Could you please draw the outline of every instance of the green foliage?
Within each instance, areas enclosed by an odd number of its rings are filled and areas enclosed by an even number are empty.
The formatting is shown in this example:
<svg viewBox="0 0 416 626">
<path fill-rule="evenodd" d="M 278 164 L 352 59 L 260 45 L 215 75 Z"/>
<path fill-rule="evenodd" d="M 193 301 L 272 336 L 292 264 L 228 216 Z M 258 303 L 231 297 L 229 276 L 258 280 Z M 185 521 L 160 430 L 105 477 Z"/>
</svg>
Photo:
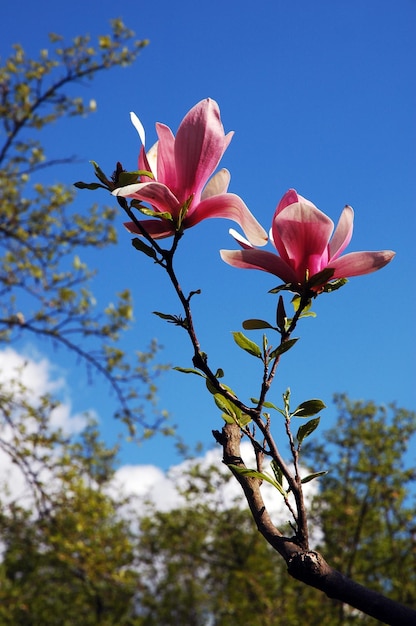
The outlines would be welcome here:
<svg viewBox="0 0 416 626">
<path fill-rule="evenodd" d="M 143 626 L 188 624 L 192 626 L 249 624 L 253 626 L 294 626 L 303 623 L 313 625 L 330 624 L 315 618 L 314 613 L 320 601 L 318 592 L 289 579 L 283 563 L 256 530 L 248 513 L 229 502 L 227 507 L 222 506 L 220 490 L 227 478 L 214 466 L 207 472 L 195 466 L 185 478 L 188 484 L 182 491 L 187 505 L 169 512 L 150 511 L 141 521 L 139 550 L 141 563 L 137 601 Z M 218 497 L 206 496 L 216 492 Z M 330 603 L 324 599 L 322 605 Z"/>
<path fill-rule="evenodd" d="M 17 501 L 3 502 L 0 513 L 0 531 L 2 539 L 2 560 L 0 566 L 0 625 L 40 626 L 46 624 L 59 626 L 80 623 L 87 625 L 103 624 L 107 625 L 130 624 L 137 577 L 135 563 L 134 538 L 128 521 L 120 515 L 126 502 L 107 496 L 105 489 L 114 472 L 113 466 L 116 450 L 107 449 L 99 440 L 96 428 L 92 423 L 77 443 L 73 444 L 61 440 L 59 448 L 52 439 L 43 441 L 43 458 L 40 466 L 38 457 L 27 448 L 24 453 L 25 466 L 38 467 L 39 471 L 32 485 L 33 504 L 19 505 Z M 41 496 L 42 506 L 33 505 Z M 22 460 L 23 446 L 18 462 Z M 21 415 L 21 425 L 26 420 Z"/>
<path fill-rule="evenodd" d="M 283 562 L 261 539 L 248 514 L 236 507 L 224 507 L 221 493 L 214 499 L 205 496 L 218 490 L 219 470 L 213 469 L 183 477 L 189 484 L 183 490 L 188 506 L 166 513 L 154 510 L 142 520 L 140 541 L 142 582 L 138 597 L 143 624 L 185 624 L 229 626 L 236 624 L 291 626 L 302 624 L 318 626 L 374 625 L 375 620 L 336 602 L 288 577 Z M 338 424 L 317 443 L 305 444 L 308 462 L 313 466 L 325 464 L 331 471 L 316 472 L 302 478 L 303 484 L 319 476 L 320 489 L 313 502 L 312 534 L 319 539 L 319 549 L 341 570 L 371 588 L 380 589 L 399 601 L 415 606 L 414 531 L 416 523 L 416 510 L 410 506 L 415 471 L 404 469 L 404 455 L 416 432 L 415 414 L 393 407 L 390 412 L 371 403 L 353 403 L 342 397 L 337 400 L 339 412 Z M 251 470 L 244 470 L 249 477 L 272 482 L 270 475 Z M 276 484 L 281 485 L 282 477 L 277 468 L 272 467 Z"/>
<path fill-rule="evenodd" d="M 395 407 L 378 406 L 371 402 L 353 402 L 341 394 L 335 398 L 339 416 L 335 426 L 325 433 L 322 441 L 312 440 L 303 446 L 303 461 L 314 467 L 324 467 L 330 471 L 319 483 L 320 491 L 313 504 L 312 525 L 322 529 L 323 535 L 321 550 L 331 564 L 356 581 L 388 595 L 393 599 L 416 608 L 416 572 L 414 564 L 416 513 L 414 488 L 416 473 L 409 457 L 410 450 L 414 449 L 416 429 L 416 413 Z M 346 609 L 340 606 L 337 624 L 374 624 L 373 620 L 364 616 L 355 622 Z"/>
<path fill-rule="evenodd" d="M 95 100 L 85 104 L 80 97 L 72 95 L 74 86 L 104 70 L 132 64 L 147 42 L 134 39 L 134 33 L 125 27 L 120 20 L 112 20 L 111 34 L 100 37 L 95 45 L 88 36 L 78 36 L 67 46 L 57 34 L 51 35 L 47 48 L 41 50 L 38 59 L 28 58 L 22 46 L 15 45 L 13 51 L 0 68 L 0 197 L 1 204 L 0 233 L 0 341 L 9 342 L 30 334 L 66 348 L 85 363 L 89 372 L 96 371 L 106 378 L 117 398 L 119 406 L 117 414 L 130 428 L 131 434 L 135 434 L 136 424 L 144 421 L 143 407 L 137 392 L 140 384 L 147 386 L 146 396 L 151 398 L 154 392 L 153 379 L 156 373 L 152 364 L 157 348 L 156 342 L 146 351 L 138 354 L 136 360 L 119 348 L 117 343 L 132 321 L 131 293 L 126 289 L 115 295 L 111 304 L 99 307 L 90 288 L 95 271 L 83 261 L 89 250 L 103 249 L 116 243 L 115 209 L 94 205 L 80 213 L 73 209 L 74 189 L 61 183 L 49 184 L 42 182 L 41 172 L 48 168 L 73 161 L 73 157 L 49 159 L 42 144 L 42 130 L 64 118 L 88 115 L 96 109 Z M 154 428 L 159 420 L 158 415 L 153 423 L 145 424 L 145 428 Z M 97 177 L 104 176 L 98 166 L 94 164 Z"/>
<path fill-rule="evenodd" d="M 44 465 L 49 473 L 39 480 L 44 492 L 43 507 L 33 507 L 31 511 L 16 502 L 6 502 L 4 491 L 0 517 L 3 550 L 0 568 L 0 625 L 42 625 L 103 624 L 107 626 L 175 626 L 179 624 L 229 626 L 246 623 L 252 626 L 337 626 L 375 624 L 375 621 L 323 596 L 320 592 L 288 577 L 283 559 L 261 538 L 247 510 L 240 508 L 241 496 L 231 497 L 225 469 L 188 464 L 176 488 L 184 503 L 170 512 L 155 509 L 152 504 L 142 504 L 140 519 L 131 516 L 133 502 L 111 495 L 108 486 L 114 472 L 117 450 L 104 447 L 94 424 L 89 424 L 78 442 L 66 442 L 57 431 L 49 444 L 43 439 Z M 415 607 L 414 534 L 416 511 L 411 505 L 414 471 L 405 469 L 406 452 L 416 434 L 416 415 L 393 406 L 389 411 L 372 403 L 354 402 L 338 397 L 339 423 L 325 434 L 320 443 L 305 443 L 305 452 L 310 465 L 325 464 L 331 471 L 316 484 L 321 487 L 312 504 L 312 534 L 329 560 L 363 584 L 388 591 L 390 595 Z M 41 448 L 36 450 L 28 422 L 41 412 L 33 407 L 20 422 L 22 457 L 32 465 Z M 282 485 L 282 473 L 272 463 L 273 477 L 246 470 L 253 477 Z M 305 483 L 323 472 L 319 472 L 302 478 Z"/>
</svg>

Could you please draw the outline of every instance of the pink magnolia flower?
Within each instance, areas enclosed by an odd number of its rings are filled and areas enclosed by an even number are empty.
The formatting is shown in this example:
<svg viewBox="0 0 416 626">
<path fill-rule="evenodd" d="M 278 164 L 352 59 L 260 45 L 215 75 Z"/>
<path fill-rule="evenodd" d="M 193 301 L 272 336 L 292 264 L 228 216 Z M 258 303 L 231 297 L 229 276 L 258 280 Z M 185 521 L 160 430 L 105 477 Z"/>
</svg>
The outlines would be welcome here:
<svg viewBox="0 0 416 626">
<path fill-rule="evenodd" d="M 131 118 L 143 144 L 139 157 L 139 169 L 151 172 L 154 177 L 142 176 L 139 183 L 129 185 L 116 189 L 112 193 L 117 196 L 137 199 L 150 205 L 153 219 L 140 221 L 147 232 L 155 239 L 171 236 L 179 229 L 190 228 L 204 219 L 217 217 L 231 219 L 239 224 L 247 237 L 253 244 L 263 246 L 267 241 L 267 234 L 254 217 L 240 197 L 227 191 L 230 179 L 229 171 L 223 169 L 211 178 L 232 138 L 232 132 L 225 135 L 217 103 L 211 99 L 205 99 L 197 104 L 190 110 L 182 121 L 175 137 L 170 129 L 163 124 L 157 123 L 156 128 L 159 140 L 146 155 L 144 148 L 145 138 L 143 126 L 133 112 Z M 131 222 L 124 224 L 130 232 L 141 234 L 136 225 Z M 189 203 L 184 218 L 182 209 Z"/>
<path fill-rule="evenodd" d="M 258 250 L 232 230 L 232 234 L 243 249 L 238 251 L 221 250 L 220 254 L 223 260 L 234 267 L 249 269 L 259 269 L 276 275 L 286 283 L 291 283 L 292 290 L 299 293 L 308 287 L 307 283 L 315 276 L 327 268 L 333 269 L 334 273 L 330 278 L 324 277 L 322 284 L 313 281 L 313 290 L 319 292 L 328 281 L 338 278 L 345 278 L 369 273 L 380 269 L 390 262 L 395 255 L 393 251 L 363 252 L 354 252 L 341 256 L 351 239 L 353 228 L 353 209 L 349 206 L 345 206 L 335 231 L 332 220 L 311 203 L 293 190 L 289 190 L 283 197 L 276 209 L 273 219 L 270 237 L 279 255 L 268 251 Z"/>
</svg>

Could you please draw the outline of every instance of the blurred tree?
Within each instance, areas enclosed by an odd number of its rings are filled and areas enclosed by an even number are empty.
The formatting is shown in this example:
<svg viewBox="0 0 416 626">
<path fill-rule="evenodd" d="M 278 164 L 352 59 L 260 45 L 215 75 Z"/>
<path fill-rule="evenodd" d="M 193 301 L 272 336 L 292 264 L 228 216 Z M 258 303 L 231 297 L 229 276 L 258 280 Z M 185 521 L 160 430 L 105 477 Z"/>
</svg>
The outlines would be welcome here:
<svg viewBox="0 0 416 626">
<path fill-rule="evenodd" d="M 136 626 L 188 624 L 192 626 L 233 626 L 240 623 L 256 626 L 296 626 L 302 622 L 311 626 L 376 625 L 377 621 L 328 598 L 319 591 L 289 577 L 284 562 L 258 533 L 248 512 L 241 507 L 242 498 L 231 499 L 223 484 L 232 479 L 225 469 L 191 463 L 176 485 L 184 504 L 166 513 L 142 502 L 138 519 L 134 501 L 109 489 L 118 450 L 108 449 L 100 442 L 96 427 L 91 423 L 78 443 L 60 443 L 59 449 L 45 455 L 44 506 L 30 511 L 26 505 L 4 499 L 0 521 L 2 537 L 2 562 L 0 568 L 0 624 L 69 625 L 73 623 Z M 415 607 L 415 553 L 414 534 L 416 511 L 411 505 L 413 472 L 404 469 L 405 454 L 416 430 L 415 414 L 392 407 L 390 413 L 372 403 L 354 403 L 342 396 L 338 397 L 339 423 L 324 436 L 321 444 L 310 444 L 306 454 L 311 463 L 326 461 L 329 477 L 320 480 L 321 489 L 312 503 L 312 518 L 319 544 L 341 571 L 350 573 L 362 583 Z M 362 504 L 372 494 L 368 515 Z M 28 447 L 29 466 L 35 466 Z"/>
<path fill-rule="evenodd" d="M 392 599 L 416 609 L 416 521 L 415 488 L 416 470 L 413 456 L 416 427 L 416 414 L 393 405 L 389 407 L 379 406 L 371 402 L 351 401 L 343 394 L 335 397 L 339 417 L 336 426 L 325 433 L 323 440 L 306 444 L 303 452 L 304 460 L 313 466 L 328 469 L 329 473 L 320 480 L 320 491 L 313 504 L 309 521 L 323 530 L 323 544 L 317 547 L 336 568 L 354 580 L 386 595 Z M 374 620 L 364 616 L 354 619 L 349 608 L 341 604 L 333 623 L 340 626 L 353 623 L 373 624 Z"/>
<path fill-rule="evenodd" d="M 283 562 L 258 533 L 246 511 L 211 500 L 207 494 L 218 489 L 218 470 L 212 469 L 203 475 L 194 469 L 184 494 L 189 502 L 187 507 L 165 513 L 156 511 L 142 520 L 140 540 L 141 584 L 137 600 L 143 614 L 143 624 L 179 624 L 229 626 L 239 623 L 267 626 L 288 626 L 300 624 L 334 626 L 376 624 L 376 620 L 326 597 L 320 592 L 290 578 Z M 336 396 L 339 415 L 336 426 L 321 437 L 321 442 L 305 445 L 304 461 L 315 469 L 329 469 L 327 477 L 320 479 L 320 490 L 312 504 L 311 525 L 322 537 L 317 547 L 338 569 L 358 582 L 388 595 L 393 599 L 416 608 L 416 546 L 415 542 L 416 510 L 413 505 L 415 469 L 404 469 L 408 447 L 416 431 L 416 414 L 392 406 L 389 411 L 372 403 L 351 402 L 344 396 Z"/>
<path fill-rule="evenodd" d="M 113 475 L 116 449 L 109 450 L 99 441 L 96 426 L 91 424 L 77 443 L 63 443 L 49 452 L 44 447 L 44 482 L 42 486 L 43 507 L 36 507 L 30 498 L 21 503 L 3 499 L 0 515 L 0 531 L 2 539 L 2 556 L 0 568 L 0 625 L 40 626 L 46 624 L 63 626 L 77 624 L 129 625 L 133 613 L 137 576 L 135 540 L 126 511 L 127 502 L 121 498 L 110 497 L 105 488 Z M 27 451 L 26 457 L 28 465 L 34 465 L 36 460 Z"/>
<path fill-rule="evenodd" d="M 89 286 L 94 273 L 81 259 L 89 249 L 105 248 L 117 242 L 114 224 L 116 210 L 95 205 L 78 214 L 72 207 L 75 189 L 59 183 L 45 185 L 42 181 L 41 170 L 74 160 L 66 155 L 58 159 L 48 159 L 38 134 L 62 118 L 86 115 L 95 109 L 95 100 L 86 105 L 81 97 L 71 95 L 81 79 L 92 79 L 101 71 L 132 64 L 148 41 L 134 41 L 134 33 L 126 28 L 120 20 L 112 20 L 112 34 L 99 37 L 95 47 L 87 35 L 76 37 L 70 45 L 64 45 L 59 35 L 50 35 L 49 47 L 42 50 L 38 59 L 29 59 L 19 43 L 0 68 L 0 318 L 0 341 L 10 342 L 26 334 L 33 334 L 69 349 L 87 365 L 89 372 L 97 371 L 107 379 L 118 400 L 117 416 L 127 423 L 133 434 L 137 422 L 151 430 L 162 423 L 161 415 L 146 423 L 143 408 L 138 400 L 138 388 L 144 383 L 145 391 L 141 398 L 151 399 L 155 393 L 153 360 L 157 347 L 156 342 L 143 352 L 127 356 L 117 343 L 132 319 L 131 293 L 126 289 L 122 290 L 113 302 L 99 311 Z"/>
</svg>

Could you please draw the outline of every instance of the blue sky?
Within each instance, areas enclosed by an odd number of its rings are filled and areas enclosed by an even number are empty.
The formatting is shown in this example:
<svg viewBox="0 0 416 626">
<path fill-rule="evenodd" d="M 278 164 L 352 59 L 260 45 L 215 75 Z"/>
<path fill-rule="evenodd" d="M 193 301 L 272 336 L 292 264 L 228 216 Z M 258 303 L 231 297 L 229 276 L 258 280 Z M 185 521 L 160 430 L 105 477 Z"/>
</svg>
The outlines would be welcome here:
<svg viewBox="0 0 416 626">
<path fill-rule="evenodd" d="M 210 96 L 219 102 L 225 131 L 236 131 L 222 162 L 232 174 L 230 190 L 239 194 L 267 230 L 279 198 L 290 186 L 309 199 L 336 222 L 345 203 L 355 208 L 355 230 L 349 250 L 394 249 L 398 256 L 380 273 L 353 279 L 338 293 L 320 297 L 313 306 L 319 317 L 305 320 L 299 327 L 300 342 L 285 358 L 269 399 L 279 404 L 282 392 L 290 385 L 295 403 L 320 396 L 329 406 L 321 421 L 330 425 L 335 415 L 330 402 L 333 392 L 347 392 L 349 396 L 416 409 L 414 304 L 415 248 L 416 83 L 414 78 L 416 1 L 409 0 L 393 3 L 383 0 L 260 2 L 214 0 L 208 4 L 185 1 L 125 2 L 118 6 L 108 0 L 59 2 L 16 0 L 3 7 L 0 52 L 4 59 L 13 42 L 20 42 L 33 54 L 46 45 L 48 31 L 69 37 L 88 32 L 93 36 L 107 32 L 109 18 L 119 17 L 142 38 L 151 40 L 134 67 L 114 70 L 79 88 L 79 93 L 98 102 L 97 113 L 87 118 L 58 125 L 44 138 L 51 158 L 76 154 L 83 162 L 59 169 L 50 176 L 65 182 L 92 179 L 89 160 L 94 159 L 109 173 L 119 159 L 128 170 L 136 167 L 139 143 L 128 114 L 134 109 L 146 128 L 149 146 L 155 138 L 154 122 L 163 121 L 175 131 L 185 113 L 200 99 Z M 227 383 L 246 399 L 258 392 L 260 373 L 257 361 L 237 349 L 230 334 L 249 316 L 274 320 L 275 297 L 266 293 L 277 281 L 264 273 L 237 270 L 222 263 L 217 250 L 233 247 L 226 221 L 211 220 L 185 233 L 178 255 L 177 266 L 185 291 L 201 288 L 202 294 L 194 299 L 196 324 L 213 368 L 223 367 Z M 165 346 L 160 360 L 190 367 L 191 352 L 184 333 L 154 317 L 151 311 L 180 312 L 163 273 L 132 249 L 120 215 L 119 246 L 90 260 L 100 267 L 95 287 L 99 298 L 104 304 L 114 289 L 131 288 L 135 299 L 135 324 L 125 344 L 141 350 L 155 336 Z M 221 427 L 221 419 L 198 379 L 173 372 L 165 374 L 160 385 L 160 406 L 169 410 L 185 441 L 211 445 L 211 429 Z M 110 418 L 111 397 L 79 380 L 79 368 L 55 351 L 49 358 L 65 365 L 76 411 L 94 407 L 100 416 L 106 436 L 111 439 L 116 430 Z M 154 439 L 139 448 L 125 448 L 122 460 L 167 466 L 176 459 L 169 441 Z M 78 210 L 94 201 L 110 202 L 106 194 L 79 192 L 76 203 Z"/>
</svg>

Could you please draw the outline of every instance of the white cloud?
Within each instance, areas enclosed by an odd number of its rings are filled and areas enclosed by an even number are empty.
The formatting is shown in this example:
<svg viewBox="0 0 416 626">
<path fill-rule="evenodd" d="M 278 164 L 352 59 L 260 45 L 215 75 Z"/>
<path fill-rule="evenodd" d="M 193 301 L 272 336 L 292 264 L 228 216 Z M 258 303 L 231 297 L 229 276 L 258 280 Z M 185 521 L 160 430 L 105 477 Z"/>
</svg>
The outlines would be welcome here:
<svg viewBox="0 0 416 626">
<path fill-rule="evenodd" d="M 53 394 L 62 401 L 49 415 L 49 425 L 52 430 L 59 428 L 67 435 L 76 434 L 86 426 L 86 416 L 72 413 L 64 378 L 58 370 L 47 358 L 37 355 L 25 356 L 9 347 L 0 351 L 0 393 L 3 393 L 3 411 L 0 415 L 0 479 L 3 501 L 8 502 L 17 501 L 28 506 L 33 502 L 33 495 L 19 463 L 13 463 L 11 454 L 15 447 L 23 448 L 25 437 L 39 429 L 35 419 L 26 414 L 23 422 L 20 405 L 25 402 L 36 409 L 45 394 Z M 27 458 L 29 465 L 25 468 L 33 473 L 49 488 L 53 487 L 49 470 L 40 462 Z M 8 404 L 7 394 L 13 395 L 14 405 Z M 41 455 L 43 449 L 39 445 L 36 452 Z M 54 450 L 53 454 L 58 454 L 59 450 Z"/>
<path fill-rule="evenodd" d="M 16 399 L 29 401 L 35 406 L 45 394 L 56 394 L 62 403 L 52 411 L 50 417 L 51 427 L 60 428 L 67 434 L 74 434 L 81 431 L 86 425 L 86 417 L 78 414 L 72 414 L 71 405 L 66 387 L 65 379 L 59 371 L 47 358 L 37 355 L 26 356 L 9 347 L 0 351 L 0 385 L 4 386 L 5 391 L 12 391 Z"/>
<path fill-rule="evenodd" d="M 162 472 L 160 468 L 152 465 L 129 465 L 123 466 L 116 472 L 113 482 L 112 489 L 119 494 L 137 496 L 137 514 L 146 510 L 142 502 L 147 500 L 153 503 L 158 510 L 167 511 L 187 505 L 186 501 L 179 491 L 186 486 L 188 471 L 194 466 L 199 464 L 201 472 L 206 471 L 213 465 L 221 469 L 225 478 L 223 483 L 218 486 L 214 493 L 206 494 L 207 500 L 214 500 L 217 506 L 224 509 L 232 505 L 248 508 L 240 486 L 234 478 L 226 480 L 229 471 L 222 462 L 222 452 L 219 446 L 210 450 L 202 457 L 192 460 L 188 460 L 172 467 L 166 472 Z M 261 488 L 265 504 L 273 520 L 277 525 L 288 522 L 291 518 L 290 512 L 286 506 L 280 493 L 271 485 L 264 482 Z M 255 468 L 255 462 L 251 444 L 244 441 L 241 446 L 241 452 L 248 468 Z M 304 488 L 305 497 L 307 504 L 317 491 L 317 483 L 313 481 L 306 484 Z M 266 466 L 264 471 L 269 471 Z"/>
</svg>

